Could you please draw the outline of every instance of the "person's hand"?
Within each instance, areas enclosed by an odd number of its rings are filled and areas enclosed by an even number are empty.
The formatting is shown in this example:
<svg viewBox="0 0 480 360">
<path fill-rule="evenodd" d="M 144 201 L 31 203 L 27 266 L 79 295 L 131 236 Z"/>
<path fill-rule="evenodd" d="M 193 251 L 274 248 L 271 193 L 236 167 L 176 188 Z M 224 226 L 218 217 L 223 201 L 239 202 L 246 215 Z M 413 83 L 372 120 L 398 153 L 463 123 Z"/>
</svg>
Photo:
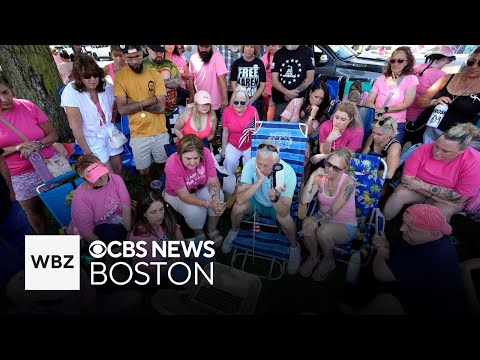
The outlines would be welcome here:
<svg viewBox="0 0 480 360">
<path fill-rule="evenodd" d="M 223 147 L 222 146 L 222 151 L 220 153 L 221 157 L 224 158 L 225 158 L 225 147 L 227 146 Z"/>
<path fill-rule="evenodd" d="M 390 252 L 390 245 L 384 233 L 382 231 L 381 235 L 374 235 L 372 238 L 372 243 L 377 251 L 379 253 L 383 255 L 384 256 L 389 256 Z"/>
<path fill-rule="evenodd" d="M 215 212 L 216 215 L 218 216 L 222 214 L 226 208 L 226 203 L 221 201 L 220 199 L 213 199 L 208 202 L 208 208 Z"/>
<path fill-rule="evenodd" d="M 257 164 L 255 164 L 256 174 L 258 178 L 258 182 L 261 183 L 264 181 L 266 177 L 265 176 L 260 170 L 261 169 L 259 169 Z"/>
<path fill-rule="evenodd" d="M 31 154 L 32 152 L 40 150 L 41 146 L 38 142 L 26 141 L 19 144 L 15 147 L 16 151 L 20 152 L 20 157 L 23 158 L 28 158 Z"/>
<path fill-rule="evenodd" d="M 431 104 L 434 106 L 441 104 L 449 104 L 453 101 L 447 96 L 442 96 L 442 97 L 435 99 L 433 99 Z"/>
<path fill-rule="evenodd" d="M 315 105 L 312 105 L 311 108 L 311 112 L 310 116 L 311 118 L 315 118 L 316 115 L 319 109 L 319 107 Z"/>
<path fill-rule="evenodd" d="M 326 157 L 325 156 L 324 154 L 317 154 L 311 157 L 310 158 L 311 163 L 315 164 L 319 162 Z"/>
<path fill-rule="evenodd" d="M 220 108 L 225 109 L 228 105 L 228 100 L 225 99 L 224 101 L 223 98 L 220 104 Z"/>
<path fill-rule="evenodd" d="M 335 128 L 334 127 L 328 136 L 327 135 L 326 141 L 331 143 L 336 140 L 341 136 L 341 132 L 337 129 Z"/>
</svg>

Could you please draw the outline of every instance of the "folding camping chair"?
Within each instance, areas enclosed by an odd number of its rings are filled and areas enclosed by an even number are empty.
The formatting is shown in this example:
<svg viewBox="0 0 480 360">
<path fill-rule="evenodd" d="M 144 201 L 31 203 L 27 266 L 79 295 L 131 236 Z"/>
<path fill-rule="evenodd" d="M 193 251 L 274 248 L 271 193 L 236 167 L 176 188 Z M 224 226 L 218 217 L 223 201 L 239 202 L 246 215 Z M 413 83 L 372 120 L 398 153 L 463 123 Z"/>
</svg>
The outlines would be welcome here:
<svg viewBox="0 0 480 360">
<path fill-rule="evenodd" d="M 351 242 L 336 246 L 334 250 L 334 256 L 337 261 L 347 263 L 353 254 L 359 251 L 361 256 L 361 266 L 363 267 L 370 263 L 373 251 L 371 241 L 374 234 L 376 216 L 382 215 L 377 205 L 379 200 L 387 172 L 387 165 L 384 159 L 377 156 L 366 154 L 355 153 L 351 160 L 348 173 L 356 181 L 355 199 L 356 215 L 358 224 L 356 233 Z M 316 199 L 309 204 L 307 214 L 310 216 L 318 210 L 318 203 Z M 384 167 L 383 177 L 378 177 L 378 170 L 382 163 Z"/>
<path fill-rule="evenodd" d="M 362 82 L 362 90 L 368 92 L 370 92 L 373 85 L 373 79 L 369 79 L 371 80 L 361 80 Z M 346 99 L 347 96 L 351 86 L 354 82 L 354 80 L 351 80 L 347 79 L 344 90 L 343 94 L 342 99 Z"/>
<path fill-rule="evenodd" d="M 36 188 L 36 192 L 38 193 L 40 198 L 57 221 L 61 228 L 66 228 L 69 224 L 71 220 L 71 204 L 74 191 L 83 181 L 74 170 L 69 172 L 41 185 Z"/>
<path fill-rule="evenodd" d="M 251 259 L 252 263 L 257 259 L 262 259 L 268 265 L 268 272 L 264 274 L 256 274 L 260 277 L 272 280 L 280 279 L 284 274 L 289 255 L 290 244 L 286 236 L 281 232 L 276 222 L 264 217 L 256 217 L 254 213 L 250 218 L 244 219 L 240 227 L 240 231 L 237 237 L 233 242 L 232 247 L 234 251 L 231 260 L 231 266 L 241 270 L 246 271 L 247 260 Z M 290 210 L 291 215 L 295 222 L 298 223 L 298 213 L 300 188 L 303 171 L 303 165 L 308 138 L 306 125 L 301 123 L 277 122 L 270 122 L 262 121 L 252 137 L 252 157 L 256 156 L 257 147 L 264 140 L 273 140 L 279 145 L 281 159 L 290 165 L 296 173 L 297 182 Z M 260 231 L 255 231 L 254 226 L 260 226 Z"/>
</svg>

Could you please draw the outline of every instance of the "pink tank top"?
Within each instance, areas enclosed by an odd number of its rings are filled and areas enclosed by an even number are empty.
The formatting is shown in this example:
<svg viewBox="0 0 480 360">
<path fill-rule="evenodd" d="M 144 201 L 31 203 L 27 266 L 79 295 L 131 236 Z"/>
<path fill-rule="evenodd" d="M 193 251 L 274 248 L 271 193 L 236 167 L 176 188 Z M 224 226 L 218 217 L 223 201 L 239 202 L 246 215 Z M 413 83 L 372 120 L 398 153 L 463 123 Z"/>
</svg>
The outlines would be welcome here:
<svg viewBox="0 0 480 360">
<path fill-rule="evenodd" d="M 189 116 L 186 121 L 182 130 L 183 135 L 196 134 L 199 138 L 201 140 L 204 138 L 208 138 L 211 134 L 210 113 L 207 114 L 207 121 L 205 129 L 204 129 L 200 131 L 194 130 L 191 126 L 191 122 L 193 115 L 193 111 L 191 111 Z M 176 143 L 177 147 L 180 140 L 178 139 L 177 138 Z"/>
<path fill-rule="evenodd" d="M 113 66 L 113 63 L 110 63 L 109 66 L 109 73 L 111 77 L 112 81 L 114 81 L 115 74 Z"/>
<path fill-rule="evenodd" d="M 331 222 L 340 223 L 348 223 L 357 226 L 357 219 L 355 213 L 355 196 L 352 195 L 347 202 L 340 210 L 331 220 Z M 343 183 L 348 175 L 345 173 L 343 173 L 340 181 L 337 187 L 335 195 L 332 197 L 328 196 L 324 193 L 326 177 L 325 176 L 321 178 L 320 185 L 323 191 L 317 193 L 317 197 L 320 204 L 320 209 L 321 213 L 325 213 L 330 209 L 334 202 L 337 197 L 341 188 Z"/>
</svg>

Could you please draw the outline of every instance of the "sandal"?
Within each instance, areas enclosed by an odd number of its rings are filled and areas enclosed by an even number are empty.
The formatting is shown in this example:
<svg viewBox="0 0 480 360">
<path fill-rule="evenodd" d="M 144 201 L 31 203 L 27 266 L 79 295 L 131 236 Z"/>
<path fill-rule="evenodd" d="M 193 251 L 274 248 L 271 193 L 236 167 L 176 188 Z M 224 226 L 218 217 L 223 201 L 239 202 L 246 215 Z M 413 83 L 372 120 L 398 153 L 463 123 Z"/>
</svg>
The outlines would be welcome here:
<svg viewBox="0 0 480 360">
<path fill-rule="evenodd" d="M 216 247 L 220 246 L 223 241 L 224 238 L 220 234 L 218 230 L 214 230 L 214 231 L 208 233 L 209 238 L 214 242 L 214 246 Z"/>
</svg>

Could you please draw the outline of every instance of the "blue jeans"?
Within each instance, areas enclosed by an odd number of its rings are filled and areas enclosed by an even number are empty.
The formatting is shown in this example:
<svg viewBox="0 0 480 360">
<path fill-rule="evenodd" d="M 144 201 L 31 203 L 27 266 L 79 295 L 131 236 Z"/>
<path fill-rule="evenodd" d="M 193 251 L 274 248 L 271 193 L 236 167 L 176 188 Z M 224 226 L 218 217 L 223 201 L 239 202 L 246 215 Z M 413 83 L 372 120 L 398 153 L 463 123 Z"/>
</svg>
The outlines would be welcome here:
<svg viewBox="0 0 480 360">
<path fill-rule="evenodd" d="M 259 99 L 255 100 L 252 104 L 256 109 L 258 113 L 259 117 L 258 121 L 259 120 L 266 120 L 264 112 L 264 106 L 263 97 L 261 96 L 260 95 Z"/>
<path fill-rule="evenodd" d="M 12 204 L 9 212 L 5 218 L 0 221 L 0 287 L 4 286 L 13 275 L 24 268 L 25 252 L 25 235 L 29 235 L 32 234 L 31 226 L 25 213 L 17 201 L 12 203 Z"/>
<path fill-rule="evenodd" d="M 397 129 L 398 133 L 396 137 L 396 138 L 400 143 L 403 146 L 405 138 L 405 123 L 400 123 L 397 125 Z"/>
</svg>

